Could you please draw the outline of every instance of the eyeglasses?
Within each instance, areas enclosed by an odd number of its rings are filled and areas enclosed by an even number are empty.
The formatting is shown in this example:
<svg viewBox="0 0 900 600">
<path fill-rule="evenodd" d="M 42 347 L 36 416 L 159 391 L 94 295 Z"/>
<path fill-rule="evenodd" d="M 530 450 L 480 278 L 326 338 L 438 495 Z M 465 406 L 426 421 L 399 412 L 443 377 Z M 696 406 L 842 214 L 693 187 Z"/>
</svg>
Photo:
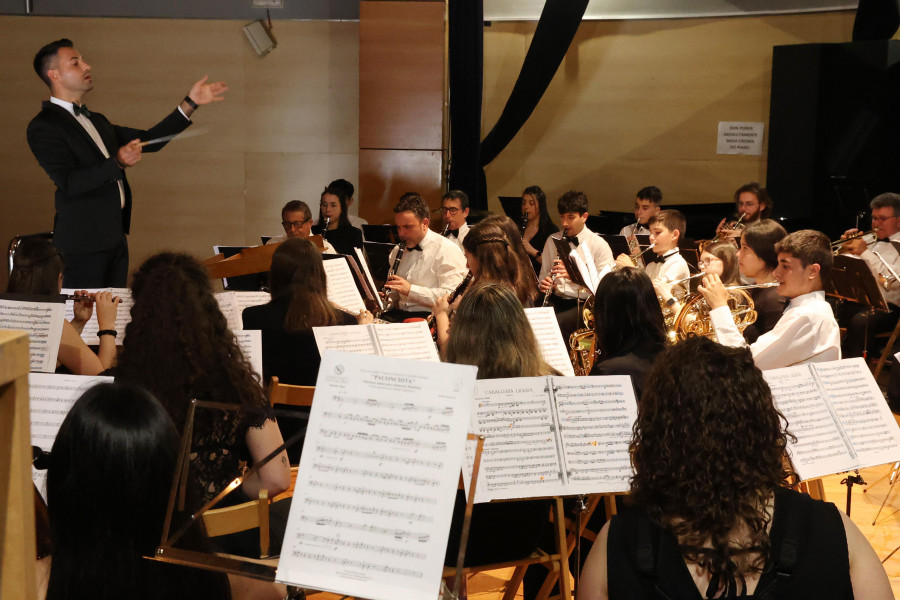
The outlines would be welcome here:
<svg viewBox="0 0 900 600">
<path fill-rule="evenodd" d="M 883 222 L 891 219 L 895 219 L 899 217 L 895 216 L 885 217 L 879 216 L 872 216 L 871 221 L 874 223 L 879 222 Z"/>
<path fill-rule="evenodd" d="M 307 222 L 311 221 L 311 219 L 306 219 L 299 221 L 283 221 L 282 224 L 283 228 L 287 230 L 289 229 L 298 228 L 302 227 Z"/>
<path fill-rule="evenodd" d="M 712 263 L 717 262 L 722 262 L 722 260 L 716 257 L 712 258 L 703 259 L 700 261 L 703 266 L 707 267 L 711 265 Z"/>
<path fill-rule="evenodd" d="M 441 207 L 440 210 L 443 213 L 447 213 L 451 215 L 455 215 L 460 212 L 461 209 L 457 207 Z"/>
</svg>

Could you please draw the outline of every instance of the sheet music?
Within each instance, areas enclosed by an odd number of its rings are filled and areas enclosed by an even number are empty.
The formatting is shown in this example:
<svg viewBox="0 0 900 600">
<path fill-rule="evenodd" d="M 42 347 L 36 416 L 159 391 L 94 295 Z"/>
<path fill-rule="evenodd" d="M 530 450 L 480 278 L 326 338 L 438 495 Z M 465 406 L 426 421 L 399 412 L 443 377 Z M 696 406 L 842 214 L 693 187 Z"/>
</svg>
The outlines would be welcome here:
<svg viewBox="0 0 900 600">
<path fill-rule="evenodd" d="M 122 345 L 125 334 L 125 329 L 131 318 L 131 310 L 133 303 L 130 288 L 98 288 L 84 289 L 89 293 L 95 293 L 103 291 L 107 291 L 120 298 L 120 302 L 117 308 L 115 327 L 117 334 L 115 341 L 116 345 Z M 97 320 L 95 303 L 93 315 L 84 326 L 81 335 L 82 340 L 88 345 L 99 345 L 99 338 L 97 334 L 99 330 L 99 324 Z M 65 304 L 65 319 L 71 321 L 74 317 L 74 300 L 67 300 Z M 77 290 L 73 288 L 62 288 L 61 295 L 74 295 Z"/>
<path fill-rule="evenodd" d="M 255 306 L 266 304 L 271 301 L 271 296 L 269 292 L 259 291 L 228 291 L 214 294 L 216 299 L 230 329 L 234 332 L 243 330 L 242 319 L 242 313 L 245 308 Z"/>
<path fill-rule="evenodd" d="M 35 302 L 0 299 L 0 329 L 25 330 L 29 336 L 30 370 L 34 372 L 46 372 L 51 373 L 55 370 L 61 337 L 65 311 L 65 305 L 60 302 Z"/>
<path fill-rule="evenodd" d="M 500 499 L 627 491 L 632 473 L 628 448 L 632 435 L 632 427 L 637 417 L 637 404 L 631 379 L 627 376 L 593 376 L 589 377 L 546 377 L 481 380 L 476 383 L 476 404 L 472 429 L 485 436 L 481 470 L 476 488 L 476 502 Z M 467 447 L 466 487 L 471 474 L 474 457 L 470 443 Z"/>
<path fill-rule="evenodd" d="M 900 459 L 900 429 L 863 357 L 822 363 L 814 363 L 810 365 L 819 379 L 828 401 L 838 418 L 851 445 L 851 451 L 857 455 L 858 467 L 867 467 L 893 462 Z"/>
<path fill-rule="evenodd" d="M 323 355 L 276 579 L 280 582 L 376 600 L 434 600 L 439 587 L 475 381 L 475 367 L 442 363 L 432 364 L 392 358 L 326 351 Z"/>
<path fill-rule="evenodd" d="M 366 307 L 356 285 L 355 280 L 346 259 L 332 259 L 323 261 L 326 277 L 326 289 L 328 300 L 339 307 L 352 313 L 357 314 Z"/>
<path fill-rule="evenodd" d="M 384 310 L 384 306 L 383 301 L 375 285 L 374 280 L 371 274 L 368 263 L 362 250 L 357 247 L 353 247 L 359 263 L 362 267 L 367 282 L 374 294 L 374 296 L 380 310 Z"/>
<path fill-rule="evenodd" d="M 260 381 L 262 381 L 262 342 L 261 340 L 262 330 L 241 330 L 233 332 L 240 348 L 250 363 L 255 373 L 260 376 Z"/>
<path fill-rule="evenodd" d="M 541 352 L 542 357 L 545 362 L 565 376 L 575 376 L 574 370 L 570 360 L 567 347 L 563 339 L 553 307 L 535 307 L 525 309 L 525 313 L 531 326 Z"/>
<path fill-rule="evenodd" d="M 336 350 L 357 353 L 374 354 L 425 361 L 439 362 L 440 359 L 426 322 L 418 321 L 409 323 L 397 323 L 335 326 L 329 327 L 314 327 L 313 331 L 320 354 L 324 354 L 325 350 Z"/>
<path fill-rule="evenodd" d="M 629 449 L 633 425 L 637 418 L 637 402 L 631 377 L 620 376 L 553 377 L 554 393 L 563 448 L 569 493 L 625 492 L 629 490 L 629 479 L 632 474 Z"/>
<path fill-rule="evenodd" d="M 475 386 L 475 405 L 470 429 L 485 438 L 475 498 L 476 504 L 496 499 L 549 496 L 559 492 L 564 486 L 559 442 L 553 417 L 547 377 L 478 380 Z M 466 444 L 466 462 L 465 485 L 468 492 L 474 461 L 475 443 Z"/>
<path fill-rule="evenodd" d="M 582 244 L 573 250 L 571 254 L 573 261 L 577 267 L 582 278 L 592 294 L 596 291 L 600 278 L 593 259 L 586 244 Z"/>
<path fill-rule="evenodd" d="M 61 375 L 49 373 L 30 373 L 29 379 L 30 416 L 31 426 L 31 444 L 46 451 L 50 451 L 60 426 L 77 399 L 89 388 L 100 383 L 111 383 L 115 378 L 96 376 Z M 46 470 L 39 470 L 32 468 L 32 478 L 39 492 L 46 498 Z"/>
<path fill-rule="evenodd" d="M 369 325 L 375 330 L 381 355 L 425 361 L 440 362 L 439 356 L 426 321 L 415 321 L 408 323 L 399 323 L 377 324 Z"/>
</svg>

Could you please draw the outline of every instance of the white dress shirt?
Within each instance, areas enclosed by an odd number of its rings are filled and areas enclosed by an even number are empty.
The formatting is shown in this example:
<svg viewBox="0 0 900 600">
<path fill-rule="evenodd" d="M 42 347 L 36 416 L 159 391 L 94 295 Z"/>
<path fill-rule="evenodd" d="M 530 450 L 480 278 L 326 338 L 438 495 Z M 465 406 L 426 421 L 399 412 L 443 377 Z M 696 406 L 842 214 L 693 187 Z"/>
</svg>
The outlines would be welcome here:
<svg viewBox="0 0 900 600">
<path fill-rule="evenodd" d="M 887 302 L 900 306 L 900 282 L 892 281 L 892 276 L 889 270 L 873 252 L 877 252 L 891 268 L 900 276 L 900 256 L 890 242 L 875 241 L 869 245 L 860 257 L 864 260 L 871 270 L 884 293 Z M 892 241 L 900 241 L 900 231 L 888 237 Z M 879 274 L 889 279 L 887 286 L 881 284 Z"/>
<path fill-rule="evenodd" d="M 418 312 L 429 312 L 437 299 L 452 292 L 461 282 L 468 271 L 464 254 L 453 242 L 432 231 L 428 230 L 419 245 L 423 250 L 405 250 L 396 274 L 411 283 L 410 294 L 405 298 L 401 296 L 398 308 L 405 311 Z M 392 266 L 397 252 L 396 246 L 390 254 L 389 261 Z"/>
<path fill-rule="evenodd" d="M 365 241 L 365 236 L 364 231 L 362 225 L 369 224 L 367 220 L 352 214 L 347 213 L 347 215 L 349 222 L 350 220 L 351 225 L 363 231 L 363 238 Z"/>
<path fill-rule="evenodd" d="M 607 242 L 585 226 L 575 237 L 579 240 L 579 248 L 583 245 L 587 247 L 598 273 L 602 271 L 604 267 L 614 262 L 612 252 Z M 553 239 L 562 239 L 562 233 L 555 233 L 548 238 L 541 254 L 542 267 L 539 276 L 539 281 L 545 279 L 549 274 L 558 255 L 557 249 Z M 580 298 L 584 299 L 593 294 L 595 290 L 587 290 L 568 279 L 561 278 L 556 281 L 554 293 L 559 296 L 572 299 Z M 574 247 L 570 242 L 570 247 Z"/>
<path fill-rule="evenodd" d="M 628 237 L 634 235 L 650 235 L 650 229 L 645 225 L 635 223 L 633 224 L 624 226 L 620 231 L 619 235 Z"/>
<path fill-rule="evenodd" d="M 678 281 L 687 278 L 690 274 L 688 264 L 681 254 L 677 247 L 666 251 L 659 260 L 648 264 L 645 268 L 645 272 L 650 279 L 663 279 L 668 282 Z"/>
<path fill-rule="evenodd" d="M 772 330 L 762 335 L 750 347 L 756 366 L 762 370 L 786 367 L 804 363 L 840 360 L 841 356 L 839 328 L 830 305 L 825 300 L 825 292 L 820 290 L 801 295 L 790 300 L 784 314 Z M 734 347 L 747 346 L 746 342 L 736 326 L 728 308 L 720 307 L 709 312 L 719 343 Z"/>
<path fill-rule="evenodd" d="M 449 229 L 446 238 L 453 243 L 458 246 L 462 252 L 463 248 L 463 241 L 470 229 L 467 223 L 465 221 L 458 230 L 458 235 L 454 237 L 455 236 L 450 235 Z"/>
</svg>

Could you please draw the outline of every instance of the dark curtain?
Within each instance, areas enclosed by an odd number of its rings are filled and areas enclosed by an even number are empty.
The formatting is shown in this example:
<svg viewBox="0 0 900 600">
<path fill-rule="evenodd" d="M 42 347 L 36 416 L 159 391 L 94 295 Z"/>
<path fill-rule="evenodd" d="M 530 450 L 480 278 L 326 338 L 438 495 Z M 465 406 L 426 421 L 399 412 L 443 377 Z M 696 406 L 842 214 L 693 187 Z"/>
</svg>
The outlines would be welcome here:
<svg viewBox="0 0 900 600">
<path fill-rule="evenodd" d="M 486 185 L 483 167 L 491 162 L 511 141 L 533 112 L 562 61 L 577 31 L 589 0 L 546 0 L 539 22 L 516 83 L 500 117 L 493 128 L 479 145 L 482 94 L 483 10 L 482 0 L 449 0 L 449 59 L 451 163 L 449 181 L 451 189 L 461 189 L 469 194 L 472 208 L 487 210 Z"/>
<path fill-rule="evenodd" d="M 900 7 L 898 7 L 898 0 L 860 0 L 854 24 L 852 35 L 852 41 L 863 41 L 890 40 L 900 27 Z"/>
</svg>

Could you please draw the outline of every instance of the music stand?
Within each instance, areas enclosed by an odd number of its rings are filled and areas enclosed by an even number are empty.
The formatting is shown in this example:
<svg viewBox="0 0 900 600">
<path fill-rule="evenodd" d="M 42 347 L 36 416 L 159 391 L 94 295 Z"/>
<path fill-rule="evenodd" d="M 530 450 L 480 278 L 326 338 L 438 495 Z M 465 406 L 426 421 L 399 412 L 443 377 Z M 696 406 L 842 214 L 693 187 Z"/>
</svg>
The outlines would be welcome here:
<svg viewBox="0 0 900 600">
<path fill-rule="evenodd" d="M 885 297 L 872 272 L 863 260 L 853 257 L 842 255 L 836 255 L 829 277 L 822 281 L 826 295 L 841 301 L 851 301 L 884 312 L 889 310 Z"/>
<path fill-rule="evenodd" d="M 373 278 L 376 285 L 383 287 L 390 267 L 390 255 L 396 244 L 369 241 L 368 238 L 363 244 L 363 250 Z"/>
<path fill-rule="evenodd" d="M 379 225 L 363 224 L 362 227 L 365 241 L 393 244 L 397 244 L 400 240 L 397 231 L 396 225 L 388 224 Z"/>
<path fill-rule="evenodd" d="M 598 234 L 602 239 L 607 242 L 612 252 L 613 257 L 617 257 L 623 254 L 631 256 L 631 251 L 626 236 L 615 234 Z"/>
<path fill-rule="evenodd" d="M 562 261 L 568 273 L 568 278 L 574 283 L 588 290 L 592 296 L 593 292 L 583 278 L 578 268 L 571 255 L 572 251 L 570 244 L 567 240 L 551 237 L 557 249 L 558 258 Z"/>
</svg>

